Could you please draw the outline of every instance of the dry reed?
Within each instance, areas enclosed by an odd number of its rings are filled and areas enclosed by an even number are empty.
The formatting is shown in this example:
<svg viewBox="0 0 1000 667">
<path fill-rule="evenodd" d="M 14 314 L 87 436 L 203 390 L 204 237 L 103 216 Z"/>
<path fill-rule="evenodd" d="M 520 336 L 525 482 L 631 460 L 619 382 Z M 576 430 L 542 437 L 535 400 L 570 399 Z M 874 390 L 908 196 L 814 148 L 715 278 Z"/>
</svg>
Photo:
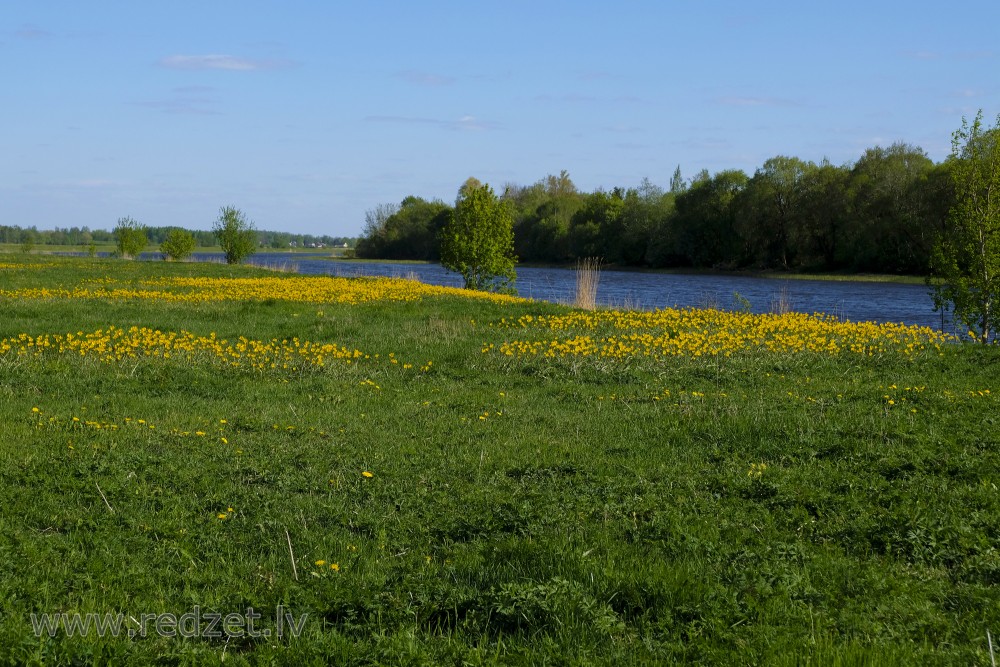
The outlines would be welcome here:
<svg viewBox="0 0 1000 667">
<path fill-rule="evenodd" d="M 576 272 L 576 292 L 574 305 L 579 308 L 593 310 L 596 306 L 596 297 L 600 276 L 601 258 L 585 258 L 577 261 Z"/>
</svg>

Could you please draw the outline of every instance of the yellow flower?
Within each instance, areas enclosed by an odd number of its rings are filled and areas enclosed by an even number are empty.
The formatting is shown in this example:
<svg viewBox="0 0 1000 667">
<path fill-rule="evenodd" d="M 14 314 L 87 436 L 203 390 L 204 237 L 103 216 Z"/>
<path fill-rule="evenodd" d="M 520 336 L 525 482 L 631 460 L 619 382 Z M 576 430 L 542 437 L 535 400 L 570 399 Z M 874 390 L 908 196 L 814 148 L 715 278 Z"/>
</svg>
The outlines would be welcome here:
<svg viewBox="0 0 1000 667">
<path fill-rule="evenodd" d="M 322 567 L 326 565 L 326 561 L 321 559 L 315 561 L 315 565 L 319 567 Z"/>
<path fill-rule="evenodd" d="M 368 471 L 364 471 L 361 473 L 363 477 L 370 478 L 374 477 L 374 474 Z"/>
<path fill-rule="evenodd" d="M 225 513 L 219 513 L 218 515 L 217 513 L 217 518 L 221 520 L 224 520 L 229 516 Z"/>
<path fill-rule="evenodd" d="M 340 571 L 340 567 L 338 563 L 332 563 L 330 566 L 331 571 L 335 571 L 339 572 Z"/>
</svg>

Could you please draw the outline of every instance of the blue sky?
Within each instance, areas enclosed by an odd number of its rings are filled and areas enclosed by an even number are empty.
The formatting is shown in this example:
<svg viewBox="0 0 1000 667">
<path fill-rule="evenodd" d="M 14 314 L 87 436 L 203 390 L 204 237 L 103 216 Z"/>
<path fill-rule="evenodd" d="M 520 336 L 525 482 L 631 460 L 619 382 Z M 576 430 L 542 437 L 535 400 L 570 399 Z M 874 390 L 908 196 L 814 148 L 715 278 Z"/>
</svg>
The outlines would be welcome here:
<svg viewBox="0 0 1000 667">
<path fill-rule="evenodd" d="M 645 177 L 665 187 L 677 165 L 688 178 L 700 170 L 742 169 L 749 174 L 775 154 L 848 164 L 872 146 L 901 141 L 920 146 L 937 162 L 948 156 L 951 132 L 982 107 L 990 125 L 1000 110 L 1000 3 L 996 0 L 832 3 L 695 1 L 629 2 L 403 2 L 113 1 L 5 0 L 0 25 L 0 124 L 0 224 L 105 228 L 127 214 L 146 224 L 208 229 L 223 205 L 237 205 L 260 228 L 314 234 L 357 235 L 368 208 L 413 194 L 450 201 L 469 175 L 500 188 L 507 182 L 529 184 L 565 168 L 581 190 L 636 186 Z"/>
</svg>

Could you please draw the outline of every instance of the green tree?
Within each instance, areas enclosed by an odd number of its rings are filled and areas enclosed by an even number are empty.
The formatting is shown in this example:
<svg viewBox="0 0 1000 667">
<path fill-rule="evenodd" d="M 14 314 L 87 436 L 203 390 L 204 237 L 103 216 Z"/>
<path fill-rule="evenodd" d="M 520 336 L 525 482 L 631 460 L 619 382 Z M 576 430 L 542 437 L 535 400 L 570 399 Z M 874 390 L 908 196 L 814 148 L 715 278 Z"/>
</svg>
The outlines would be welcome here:
<svg viewBox="0 0 1000 667">
<path fill-rule="evenodd" d="M 166 237 L 160 245 L 160 251 L 168 258 L 176 261 L 184 259 L 192 253 L 196 245 L 196 241 L 191 233 L 182 229 L 174 229 L 169 232 Z"/>
<path fill-rule="evenodd" d="M 834 270 L 852 261 L 845 249 L 847 245 L 847 227 L 851 218 L 850 199 L 848 195 L 851 172 L 847 167 L 838 167 L 825 162 L 816 169 L 805 174 L 800 184 L 800 214 L 793 239 L 800 266 L 814 270 Z"/>
<path fill-rule="evenodd" d="M 517 259 L 513 250 L 513 215 L 509 201 L 498 199 L 490 185 L 479 185 L 475 179 L 469 179 L 459 192 L 459 197 L 450 219 L 441 231 L 440 255 L 442 264 L 446 269 L 462 274 L 467 289 L 511 292 L 516 278 L 514 267 Z"/>
<path fill-rule="evenodd" d="M 676 196 L 681 194 L 687 190 L 687 185 L 682 177 L 680 165 L 678 165 L 675 170 L 670 180 L 670 193 Z"/>
<path fill-rule="evenodd" d="M 929 243 L 922 241 L 923 237 L 933 233 L 936 224 L 921 215 L 921 199 L 926 189 L 924 182 L 934 165 L 921 148 L 898 142 L 886 148 L 877 146 L 867 150 L 852 168 L 850 188 L 852 200 L 851 233 L 856 245 L 851 253 L 855 269 L 880 272 L 923 273 L 927 272 Z"/>
<path fill-rule="evenodd" d="M 793 157 L 777 156 L 767 160 L 755 173 L 734 203 L 736 214 L 736 228 L 759 267 L 790 269 L 795 262 L 793 242 L 801 213 L 800 200 L 802 178 L 816 168 L 814 164 Z"/>
<path fill-rule="evenodd" d="M 21 251 L 26 254 L 31 253 L 35 246 L 36 242 L 36 232 L 32 229 L 26 229 L 21 232 Z"/>
<path fill-rule="evenodd" d="M 240 264 L 257 250 L 257 234 L 252 224 L 247 221 L 243 212 L 231 206 L 221 208 L 219 218 L 213 223 L 213 231 L 221 246 L 228 264 Z"/>
<path fill-rule="evenodd" d="M 962 127 L 952 135 L 952 151 L 949 158 L 955 191 L 954 202 L 947 219 L 947 226 L 934 248 L 931 258 L 932 275 L 930 279 L 936 308 L 945 309 L 950 306 L 956 318 L 971 330 L 981 342 L 986 343 L 1000 326 L 1000 174 L 1000 114 L 993 128 L 983 128 L 981 109 L 971 125 L 963 118 Z"/>
<path fill-rule="evenodd" d="M 575 258 L 602 258 L 612 263 L 621 262 L 620 247 L 620 240 L 624 231 L 621 219 L 625 204 L 624 200 L 625 192 L 620 188 L 616 188 L 610 192 L 599 190 L 585 196 L 582 205 L 572 216 L 569 234 L 570 247 Z"/>
<path fill-rule="evenodd" d="M 537 262 L 563 262 L 571 260 L 570 239 L 570 221 L 583 202 L 583 197 L 571 180 L 567 171 L 563 170 L 558 176 L 550 175 L 528 187 L 511 186 L 506 189 L 503 198 L 512 202 L 514 207 L 514 240 L 516 253 L 519 258 Z"/>
<path fill-rule="evenodd" d="M 735 231 L 733 202 L 747 186 L 748 176 L 740 170 L 725 170 L 714 175 L 707 180 L 695 182 L 690 188 L 676 197 L 676 212 L 673 219 L 675 248 L 693 267 L 734 266 L 742 251 L 739 237 Z"/>
<path fill-rule="evenodd" d="M 130 217 L 124 217 L 119 219 L 113 233 L 116 240 L 118 254 L 125 258 L 135 258 L 143 251 L 147 244 L 146 228 L 140 223 Z"/>
<path fill-rule="evenodd" d="M 449 219 L 450 207 L 439 200 L 429 202 L 419 197 L 408 196 L 398 205 L 383 205 L 365 213 L 370 222 L 365 225 L 366 236 L 358 246 L 358 254 L 362 257 L 401 260 L 422 260 L 437 261 L 439 257 L 439 233 Z M 384 218 L 378 210 L 383 208 Z"/>
</svg>

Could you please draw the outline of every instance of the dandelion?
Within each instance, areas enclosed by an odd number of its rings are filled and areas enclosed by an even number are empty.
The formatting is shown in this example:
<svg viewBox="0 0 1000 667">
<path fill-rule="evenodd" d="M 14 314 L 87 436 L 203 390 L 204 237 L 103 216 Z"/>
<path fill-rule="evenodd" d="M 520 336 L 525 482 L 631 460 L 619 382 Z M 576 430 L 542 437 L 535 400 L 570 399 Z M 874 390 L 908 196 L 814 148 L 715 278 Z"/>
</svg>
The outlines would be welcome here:
<svg viewBox="0 0 1000 667">
<path fill-rule="evenodd" d="M 338 563 L 334 563 L 330 564 L 330 569 L 333 571 L 338 572 L 340 571 L 340 567 Z"/>
<path fill-rule="evenodd" d="M 216 515 L 219 520 L 223 520 L 227 519 L 228 515 L 225 513 L 220 513 Z"/>
<path fill-rule="evenodd" d="M 322 567 L 326 565 L 326 561 L 321 559 L 315 561 L 315 565 L 318 567 Z"/>
<path fill-rule="evenodd" d="M 367 478 L 371 478 L 375 475 L 371 472 L 366 470 L 361 473 L 363 477 Z"/>
</svg>

